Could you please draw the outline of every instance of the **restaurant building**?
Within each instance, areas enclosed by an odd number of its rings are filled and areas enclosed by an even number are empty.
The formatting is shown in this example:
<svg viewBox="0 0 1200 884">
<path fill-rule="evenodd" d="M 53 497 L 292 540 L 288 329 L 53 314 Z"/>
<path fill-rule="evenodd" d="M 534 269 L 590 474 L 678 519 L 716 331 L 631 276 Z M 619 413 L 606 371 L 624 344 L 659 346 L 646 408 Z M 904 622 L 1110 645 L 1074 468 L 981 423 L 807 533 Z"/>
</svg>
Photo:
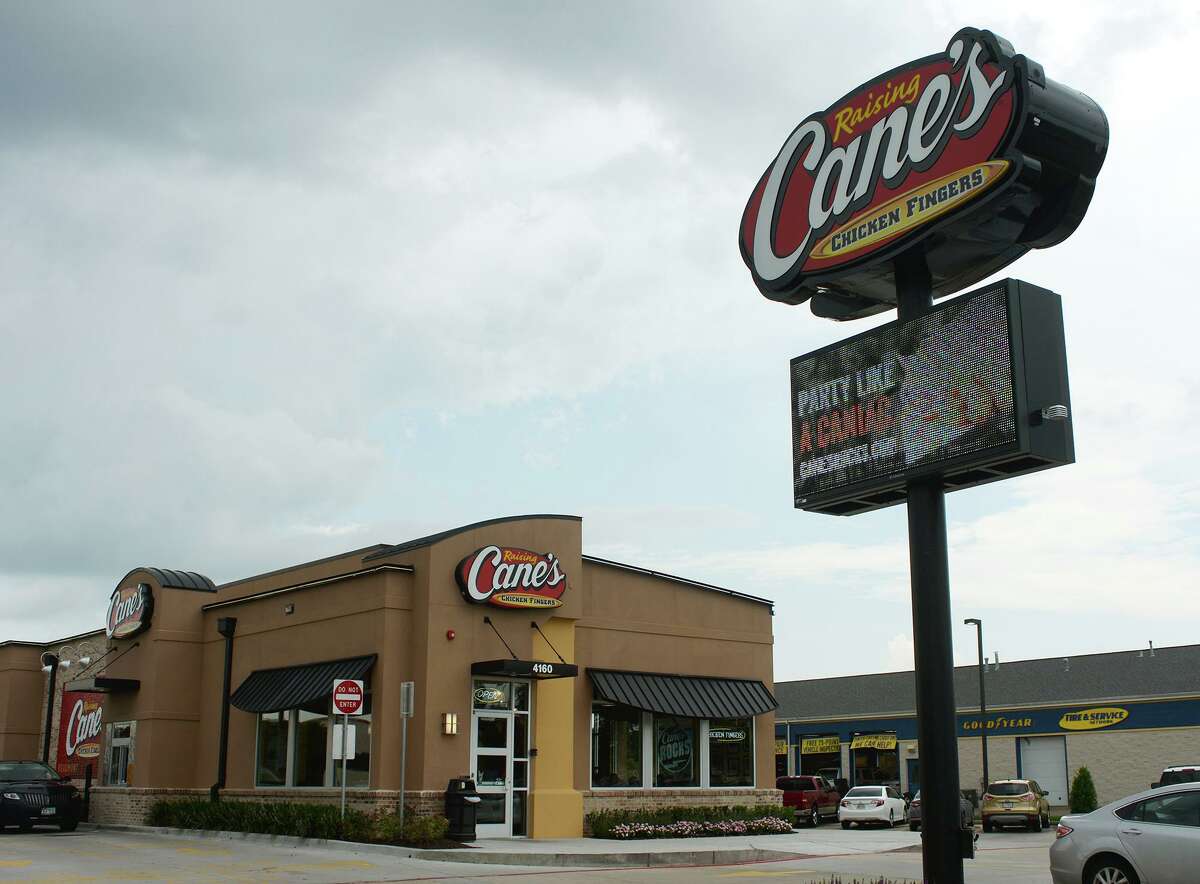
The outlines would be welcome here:
<svg viewBox="0 0 1200 884">
<path fill-rule="evenodd" d="M 381 544 L 216 586 L 203 574 L 152 567 L 133 568 L 112 590 L 102 649 L 88 662 L 57 672 L 65 687 L 53 727 L 67 714 L 69 743 L 95 757 L 92 820 L 140 823 L 149 804 L 166 796 L 208 796 L 215 787 L 223 799 L 339 801 L 343 767 L 334 757 L 331 696 L 334 679 L 360 679 L 365 684 L 365 714 L 350 719 L 355 749 L 345 777 L 351 805 L 364 810 L 395 809 L 401 797 L 419 813 L 440 813 L 449 779 L 470 774 L 481 794 L 479 836 L 570 837 L 583 833 L 586 813 L 605 808 L 694 804 L 776 804 L 772 680 L 772 602 L 749 595 L 582 554 L 582 521 L 574 516 L 534 515 L 486 521 L 397 545 Z M 0 755 L 39 758 L 47 680 L 39 655 L 56 646 L 6 641 L 0 648 Z M 400 697 L 405 682 L 414 684 L 413 714 L 405 726 Z M 221 723 L 227 683 L 230 704 L 226 731 Z"/>
<path fill-rule="evenodd" d="M 1149 787 L 1167 766 L 1200 762 L 1200 645 L 1192 645 L 985 664 L 986 715 L 980 716 L 978 666 L 956 667 L 955 674 L 960 785 L 965 790 L 982 790 L 982 734 L 986 732 L 989 779 L 1031 778 L 1047 789 L 1052 808 L 1067 807 L 1070 781 L 1081 766 L 1090 768 L 1101 805 Z M 889 784 L 914 793 L 920 786 L 921 755 L 917 737 L 915 674 L 909 671 L 777 683 L 776 756 L 778 774 L 812 774 L 836 769 L 850 784 Z"/>
</svg>

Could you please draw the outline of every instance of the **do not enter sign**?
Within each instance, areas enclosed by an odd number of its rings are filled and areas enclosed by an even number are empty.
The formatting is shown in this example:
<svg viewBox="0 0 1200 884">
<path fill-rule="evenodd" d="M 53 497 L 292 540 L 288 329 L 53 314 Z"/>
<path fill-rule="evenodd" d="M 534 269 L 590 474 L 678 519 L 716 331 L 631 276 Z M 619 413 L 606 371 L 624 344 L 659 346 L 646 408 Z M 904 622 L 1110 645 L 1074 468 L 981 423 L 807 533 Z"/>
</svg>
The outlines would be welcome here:
<svg viewBox="0 0 1200 884">
<path fill-rule="evenodd" d="M 363 713 L 364 697 L 364 684 L 362 680 L 344 679 L 335 679 L 333 690 L 333 706 L 335 713 L 345 715 L 358 715 Z"/>
</svg>

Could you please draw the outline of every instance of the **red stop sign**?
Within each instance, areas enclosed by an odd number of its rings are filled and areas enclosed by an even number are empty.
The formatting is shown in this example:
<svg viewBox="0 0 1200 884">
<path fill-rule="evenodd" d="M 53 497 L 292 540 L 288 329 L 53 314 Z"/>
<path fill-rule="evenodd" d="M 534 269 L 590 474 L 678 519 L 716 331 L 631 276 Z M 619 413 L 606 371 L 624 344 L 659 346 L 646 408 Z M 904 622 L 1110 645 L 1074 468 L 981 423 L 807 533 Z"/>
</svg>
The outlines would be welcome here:
<svg viewBox="0 0 1200 884">
<path fill-rule="evenodd" d="M 333 693 L 333 707 L 336 714 L 354 715 L 361 714 L 363 710 L 363 681 L 347 679 L 335 679 Z"/>
</svg>

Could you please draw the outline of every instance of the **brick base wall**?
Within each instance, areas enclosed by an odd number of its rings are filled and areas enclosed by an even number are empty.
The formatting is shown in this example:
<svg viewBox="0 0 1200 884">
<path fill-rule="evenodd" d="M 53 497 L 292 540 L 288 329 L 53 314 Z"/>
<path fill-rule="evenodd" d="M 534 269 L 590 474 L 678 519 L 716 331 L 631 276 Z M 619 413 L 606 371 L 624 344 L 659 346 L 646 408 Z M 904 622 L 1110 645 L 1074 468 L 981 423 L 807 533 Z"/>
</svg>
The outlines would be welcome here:
<svg viewBox="0 0 1200 884">
<path fill-rule="evenodd" d="M 116 787 L 94 787 L 91 793 L 89 822 L 114 825 L 143 825 L 148 811 L 155 802 L 162 799 L 208 799 L 208 790 Z M 222 801 L 276 801 L 299 802 L 340 806 L 341 794 L 340 789 L 306 789 L 302 790 L 266 789 L 243 790 L 229 789 L 221 791 Z M 347 807 L 368 813 L 398 811 L 399 790 L 347 790 Z M 440 791 L 405 791 L 406 807 L 417 815 L 424 816 L 442 814 L 444 810 L 444 793 Z"/>
<path fill-rule="evenodd" d="M 775 789 L 652 789 L 605 790 L 582 791 L 585 820 L 583 834 L 590 835 L 586 821 L 588 814 L 603 810 L 630 810 L 655 809 L 678 806 L 745 806 L 782 807 L 782 791 Z"/>
</svg>

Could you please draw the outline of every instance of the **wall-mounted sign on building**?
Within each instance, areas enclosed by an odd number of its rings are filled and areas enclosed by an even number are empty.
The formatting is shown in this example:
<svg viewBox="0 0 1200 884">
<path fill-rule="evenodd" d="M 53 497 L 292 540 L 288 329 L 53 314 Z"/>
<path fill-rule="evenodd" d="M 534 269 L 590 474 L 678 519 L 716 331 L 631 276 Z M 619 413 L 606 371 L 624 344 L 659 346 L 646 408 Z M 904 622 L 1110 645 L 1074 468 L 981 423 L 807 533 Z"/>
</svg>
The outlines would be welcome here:
<svg viewBox="0 0 1200 884">
<path fill-rule="evenodd" d="M 60 708 L 57 769 L 63 777 L 83 778 L 88 764 L 93 765 L 93 774 L 98 775 L 98 760 L 101 753 L 104 693 L 64 691 Z"/>
<path fill-rule="evenodd" d="M 456 579 L 463 596 L 468 602 L 479 604 L 485 603 L 507 608 L 551 608 L 561 606 L 561 597 L 568 585 L 560 566 L 558 558 L 552 553 L 537 553 L 520 548 L 487 546 L 464 558 L 456 568 Z"/>
<path fill-rule="evenodd" d="M 822 737 L 806 738 L 802 740 L 801 747 L 802 754 L 824 754 L 840 752 L 841 742 L 839 736 Z"/>
<path fill-rule="evenodd" d="M 1103 707 L 1065 713 L 1059 721 L 1059 727 L 1065 730 L 1093 730 L 1105 728 L 1124 722 L 1129 716 L 1129 710 L 1119 707 Z"/>
<path fill-rule="evenodd" d="M 762 295 L 795 305 L 811 299 L 814 314 L 848 320 L 896 306 L 892 259 L 921 242 L 935 297 L 959 291 L 1013 262 L 1030 249 L 1056 245 L 1074 232 L 1087 209 L 1108 145 L 1108 123 L 1099 106 L 1085 95 L 1046 78 L 1041 66 L 989 31 L 965 27 L 951 38 L 945 51 L 904 64 L 855 89 L 795 128 L 757 183 L 743 213 L 739 238 L 742 255 Z"/>
<path fill-rule="evenodd" d="M 148 628 L 152 616 L 154 599 L 151 587 L 143 582 L 135 585 L 116 588 L 111 595 L 106 618 L 106 633 L 109 638 L 128 638 Z"/>
</svg>

